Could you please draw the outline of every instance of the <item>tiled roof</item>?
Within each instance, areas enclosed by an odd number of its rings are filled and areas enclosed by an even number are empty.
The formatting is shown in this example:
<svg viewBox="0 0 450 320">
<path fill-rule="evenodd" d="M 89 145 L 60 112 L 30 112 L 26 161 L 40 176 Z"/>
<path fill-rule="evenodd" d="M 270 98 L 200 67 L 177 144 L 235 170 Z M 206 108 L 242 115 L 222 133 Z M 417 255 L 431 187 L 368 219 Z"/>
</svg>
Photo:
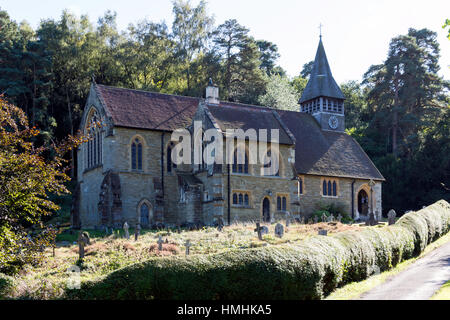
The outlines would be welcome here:
<svg viewBox="0 0 450 320">
<path fill-rule="evenodd" d="M 135 128 L 172 131 L 178 128 L 184 128 L 190 124 L 199 104 L 200 98 L 172 95 L 136 90 L 113 87 L 96 84 L 95 89 L 97 93 L 100 97 L 107 113 L 111 116 L 115 126 L 119 126 Z"/>
<path fill-rule="evenodd" d="M 267 129 L 267 137 L 270 141 L 270 129 L 279 129 L 279 143 L 284 144 L 291 145 L 295 143 L 289 136 L 289 134 L 277 118 L 273 109 L 262 107 L 235 103 L 227 102 L 221 102 L 221 105 L 208 105 L 207 107 L 216 122 L 224 133 L 228 129 L 241 129 L 245 131 L 252 128 L 256 130 L 258 135 L 258 129 Z"/>
<path fill-rule="evenodd" d="M 310 174 L 314 175 L 344 177 L 367 179 L 384 180 L 384 178 L 357 142 L 350 136 L 342 132 L 323 131 L 312 115 L 305 113 L 278 110 L 280 117 L 286 124 L 296 139 L 295 167 L 299 174 Z"/>
<path fill-rule="evenodd" d="M 323 45 L 322 40 L 320 40 L 315 59 L 312 71 L 308 82 L 299 101 L 301 103 L 322 96 L 341 99 L 345 99 L 345 97 L 334 79 L 332 75 L 331 71 L 326 55 Z"/>
<path fill-rule="evenodd" d="M 290 111 L 274 110 L 269 108 L 221 101 L 220 105 L 207 105 L 207 109 L 219 127 L 224 133 L 228 129 L 267 129 L 270 135 L 270 129 L 279 129 L 281 144 L 295 145 L 296 152 L 295 168 L 299 174 L 306 174 L 380 180 L 385 180 L 372 162 L 356 141 L 348 134 L 321 130 L 319 125 L 311 114 Z M 143 91 L 112 87 L 96 84 L 94 87 L 108 114 L 112 119 L 115 126 L 119 126 L 143 129 L 162 130 L 171 131 L 189 126 L 200 102 L 200 98 L 171 95 Z"/>
</svg>

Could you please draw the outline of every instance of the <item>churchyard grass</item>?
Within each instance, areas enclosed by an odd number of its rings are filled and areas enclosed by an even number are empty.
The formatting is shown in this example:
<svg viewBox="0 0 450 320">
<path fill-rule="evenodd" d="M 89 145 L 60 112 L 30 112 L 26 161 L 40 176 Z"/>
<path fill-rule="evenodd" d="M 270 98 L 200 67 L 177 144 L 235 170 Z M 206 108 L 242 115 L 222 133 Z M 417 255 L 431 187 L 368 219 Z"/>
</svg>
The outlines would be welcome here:
<svg viewBox="0 0 450 320">
<path fill-rule="evenodd" d="M 182 229 L 179 234 L 177 229 L 165 230 L 142 230 L 137 243 L 132 236 L 130 240 L 124 239 L 124 230 L 118 230 L 112 235 L 107 235 L 101 231 L 88 230 L 92 244 L 85 247 L 85 256 L 82 264 L 78 261 L 78 247 L 76 243 L 78 234 L 62 233 L 57 236 L 57 247 L 53 258 L 51 247 L 45 250 L 46 258 L 42 265 L 36 266 L 27 265 L 19 274 L 7 280 L 13 280 L 13 284 L 6 288 L 0 288 L 0 298 L 25 299 L 55 299 L 62 298 L 64 294 L 68 277 L 67 269 L 74 265 L 81 266 L 80 278 L 82 282 L 104 276 L 118 269 L 156 257 L 178 255 L 185 256 L 185 242 L 189 239 L 192 244 L 190 251 L 190 255 L 203 255 L 224 252 L 235 249 L 242 249 L 275 246 L 286 243 L 295 244 L 317 234 L 319 229 L 327 229 L 329 234 L 350 230 L 360 230 L 361 226 L 336 223 L 301 224 L 293 223 L 286 229 L 284 235 L 281 239 L 274 235 L 275 224 L 265 224 L 269 229 L 269 233 L 262 236 L 262 241 L 258 240 L 257 235 L 254 231 L 255 223 L 237 223 L 225 227 L 221 233 L 215 227 L 205 227 L 199 230 L 188 230 Z M 159 252 L 157 242 L 160 235 L 164 239 L 163 250 Z M 134 236 L 134 229 L 130 228 L 129 233 Z"/>
</svg>

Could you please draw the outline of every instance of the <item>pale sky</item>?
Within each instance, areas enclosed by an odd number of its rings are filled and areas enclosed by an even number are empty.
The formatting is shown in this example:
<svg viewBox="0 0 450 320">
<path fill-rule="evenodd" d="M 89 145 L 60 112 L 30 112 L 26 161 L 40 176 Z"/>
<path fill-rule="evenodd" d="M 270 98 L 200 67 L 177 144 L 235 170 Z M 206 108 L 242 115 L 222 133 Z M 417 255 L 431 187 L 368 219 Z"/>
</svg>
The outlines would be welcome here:
<svg viewBox="0 0 450 320">
<path fill-rule="evenodd" d="M 216 25 L 233 18 L 251 30 L 251 34 L 257 39 L 264 39 L 277 44 L 281 56 L 278 62 L 291 76 L 297 75 L 304 64 L 314 58 L 319 38 L 319 23 L 323 24 L 323 41 L 333 74 L 338 83 L 350 80 L 360 80 L 371 64 L 380 64 L 386 58 L 390 39 L 401 34 L 406 34 L 409 28 L 428 28 L 438 33 L 438 41 L 441 48 L 440 73 L 445 79 L 450 80 L 450 41 L 446 37 L 447 31 L 442 29 L 445 19 L 450 17 L 450 1 L 444 0 L 314 0 L 305 1 L 293 0 L 208 0 L 208 12 L 214 16 Z M 16 22 L 27 20 L 33 27 L 37 27 L 42 18 L 59 18 L 63 9 L 67 8 L 77 14 L 87 14 L 94 23 L 108 9 L 117 12 L 118 26 L 120 30 L 124 30 L 128 24 L 146 18 L 156 22 L 165 20 L 170 27 L 172 20 L 172 2 L 167 0 L 11 0 L 0 0 L 0 8 L 7 11 Z M 200 0 L 191 0 L 194 5 Z"/>
</svg>

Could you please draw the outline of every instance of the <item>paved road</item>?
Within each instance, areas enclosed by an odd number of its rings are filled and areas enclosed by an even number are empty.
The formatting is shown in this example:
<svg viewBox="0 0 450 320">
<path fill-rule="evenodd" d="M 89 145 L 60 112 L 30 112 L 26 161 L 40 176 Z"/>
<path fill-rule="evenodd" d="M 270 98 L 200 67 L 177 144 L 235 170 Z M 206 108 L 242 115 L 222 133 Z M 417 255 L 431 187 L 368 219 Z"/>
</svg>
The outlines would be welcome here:
<svg viewBox="0 0 450 320">
<path fill-rule="evenodd" d="M 429 299 L 446 281 L 450 280 L 450 241 L 418 260 L 403 271 L 389 279 L 384 283 L 367 292 L 359 298 L 363 300 L 418 300 Z"/>
</svg>

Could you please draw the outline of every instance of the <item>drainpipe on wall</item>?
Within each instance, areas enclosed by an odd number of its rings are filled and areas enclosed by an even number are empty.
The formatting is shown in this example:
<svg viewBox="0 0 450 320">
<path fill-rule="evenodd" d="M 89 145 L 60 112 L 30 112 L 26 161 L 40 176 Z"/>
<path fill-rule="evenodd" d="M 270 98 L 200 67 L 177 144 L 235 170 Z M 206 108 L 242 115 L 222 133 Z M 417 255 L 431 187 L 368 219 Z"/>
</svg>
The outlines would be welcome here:
<svg viewBox="0 0 450 320">
<path fill-rule="evenodd" d="M 351 211 L 352 219 L 354 219 L 354 185 L 356 181 L 357 180 L 353 180 L 351 186 Z"/>
<path fill-rule="evenodd" d="M 165 197 L 164 180 L 164 132 L 162 132 L 161 135 L 161 180 L 162 196 L 165 201 Z"/>
<path fill-rule="evenodd" d="M 231 223 L 231 209 L 230 207 L 231 203 L 230 184 L 230 164 L 227 164 L 227 215 L 228 225 L 232 224 Z"/>
</svg>

